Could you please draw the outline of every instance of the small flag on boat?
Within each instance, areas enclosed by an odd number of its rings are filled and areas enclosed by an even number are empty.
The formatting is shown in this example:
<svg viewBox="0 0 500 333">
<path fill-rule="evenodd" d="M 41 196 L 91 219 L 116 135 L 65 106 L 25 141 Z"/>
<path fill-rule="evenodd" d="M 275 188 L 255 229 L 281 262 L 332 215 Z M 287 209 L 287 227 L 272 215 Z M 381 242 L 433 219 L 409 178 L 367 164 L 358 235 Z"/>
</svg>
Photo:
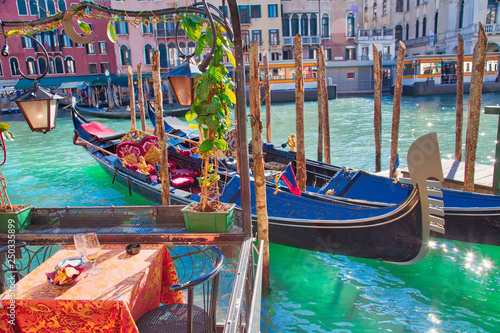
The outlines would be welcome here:
<svg viewBox="0 0 500 333">
<path fill-rule="evenodd" d="M 280 178 L 283 180 L 288 188 L 294 195 L 299 196 L 302 194 L 298 186 L 293 169 L 290 163 L 283 171 Z"/>
<path fill-rule="evenodd" d="M 399 154 L 397 154 L 395 164 L 393 170 L 392 169 L 392 173 L 393 175 L 396 171 L 399 165 Z"/>
</svg>

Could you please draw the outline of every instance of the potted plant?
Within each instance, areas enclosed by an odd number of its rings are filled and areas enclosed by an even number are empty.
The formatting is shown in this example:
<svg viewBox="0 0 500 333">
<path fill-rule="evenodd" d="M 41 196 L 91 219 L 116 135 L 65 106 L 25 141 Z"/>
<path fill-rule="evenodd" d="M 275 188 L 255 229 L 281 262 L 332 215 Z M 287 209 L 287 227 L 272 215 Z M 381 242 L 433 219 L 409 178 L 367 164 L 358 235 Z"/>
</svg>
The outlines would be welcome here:
<svg viewBox="0 0 500 333">
<path fill-rule="evenodd" d="M 6 181 L 2 172 L 0 170 L 0 232 L 10 232 L 23 230 L 25 228 L 31 223 L 31 213 L 32 205 L 12 205 L 8 197 L 6 189 Z M 0 122 L 0 134 L 1 145 L 3 148 L 3 161 L 0 166 L 4 164 L 6 160 L 6 148 L 4 139 L 11 141 L 14 139 L 14 135 L 9 129 L 10 125 L 5 123 Z"/>
<path fill-rule="evenodd" d="M 218 171 L 219 163 L 217 155 L 217 150 L 226 151 L 227 144 L 223 137 L 228 131 L 231 124 L 230 116 L 232 107 L 237 100 L 233 90 L 234 85 L 229 76 L 229 72 L 223 63 L 224 55 L 235 67 L 235 63 L 232 51 L 232 42 L 224 35 L 220 26 L 210 20 L 204 19 L 197 15 L 191 14 L 185 14 L 180 17 L 182 27 L 190 39 L 198 42 L 195 52 L 195 56 L 200 56 L 205 47 L 210 47 L 213 51 L 213 56 L 207 70 L 203 72 L 195 88 L 195 96 L 191 110 L 186 115 L 186 121 L 196 120 L 200 135 L 200 144 L 198 148 L 202 163 L 201 174 L 199 178 L 200 190 L 200 202 L 192 204 L 183 209 L 187 227 L 190 231 L 213 232 L 226 232 L 232 226 L 234 219 L 234 205 L 225 204 L 219 201 Z M 205 217 L 209 221 L 202 221 Z"/>
</svg>

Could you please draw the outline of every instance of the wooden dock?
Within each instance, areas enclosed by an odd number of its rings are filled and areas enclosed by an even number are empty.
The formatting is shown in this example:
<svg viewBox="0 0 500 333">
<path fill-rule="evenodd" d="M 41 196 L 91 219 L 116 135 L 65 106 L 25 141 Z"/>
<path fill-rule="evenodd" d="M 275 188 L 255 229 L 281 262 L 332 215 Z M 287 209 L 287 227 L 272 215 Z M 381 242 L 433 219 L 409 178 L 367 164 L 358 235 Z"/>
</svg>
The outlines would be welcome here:
<svg viewBox="0 0 500 333">
<path fill-rule="evenodd" d="M 443 185 L 444 188 L 448 188 L 460 190 L 463 190 L 464 176 L 465 162 L 459 162 L 451 160 L 442 160 L 443 175 L 445 179 Z M 475 188 L 474 192 L 490 194 L 494 194 L 493 181 L 494 167 L 490 165 L 475 164 L 475 174 L 474 178 Z M 409 171 L 405 168 L 399 170 L 401 177 L 409 178 Z M 388 175 L 388 171 L 383 171 L 376 174 L 386 176 Z"/>
</svg>

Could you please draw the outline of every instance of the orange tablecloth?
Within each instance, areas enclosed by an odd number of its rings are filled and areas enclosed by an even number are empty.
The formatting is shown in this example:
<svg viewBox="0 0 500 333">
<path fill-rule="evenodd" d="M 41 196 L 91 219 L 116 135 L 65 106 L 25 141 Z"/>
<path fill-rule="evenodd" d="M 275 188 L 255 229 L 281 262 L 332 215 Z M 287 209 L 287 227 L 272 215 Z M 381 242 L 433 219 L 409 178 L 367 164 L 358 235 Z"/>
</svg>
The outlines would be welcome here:
<svg viewBox="0 0 500 333">
<path fill-rule="evenodd" d="M 142 245 L 140 253 L 134 256 L 127 255 L 123 245 L 103 245 L 96 266 L 105 270 L 99 275 L 91 277 L 86 275 L 87 269 L 83 271 L 74 284 L 64 287 L 55 286 L 48 283 L 45 273 L 52 271 L 59 261 L 76 254 L 74 246 L 66 246 L 51 257 L 16 284 L 15 301 L 15 315 L 16 325 L 23 332 L 131 332 L 138 332 L 134 322 L 146 312 L 158 306 L 160 302 L 164 304 L 183 303 L 182 292 L 173 293 L 169 292 L 169 286 L 179 282 L 170 256 L 166 247 L 162 245 Z M 14 332 L 8 316 L 10 302 L 8 290 L 0 308 L 0 332 Z"/>
</svg>

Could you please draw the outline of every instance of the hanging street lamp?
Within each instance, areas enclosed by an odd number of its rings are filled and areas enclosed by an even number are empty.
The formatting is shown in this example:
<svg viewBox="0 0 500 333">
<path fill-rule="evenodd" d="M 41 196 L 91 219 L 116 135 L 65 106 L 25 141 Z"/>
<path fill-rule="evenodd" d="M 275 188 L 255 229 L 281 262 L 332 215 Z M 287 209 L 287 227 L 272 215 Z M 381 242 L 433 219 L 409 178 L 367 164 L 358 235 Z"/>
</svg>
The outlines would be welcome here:
<svg viewBox="0 0 500 333">
<path fill-rule="evenodd" d="M 195 93 L 195 88 L 196 84 L 201 78 L 202 73 L 197 66 L 190 63 L 191 62 L 186 62 L 184 65 L 180 66 L 175 69 L 170 71 L 163 75 L 164 78 L 168 78 L 173 88 L 176 98 L 178 105 L 184 107 L 191 107 L 194 101 Z"/>
</svg>

